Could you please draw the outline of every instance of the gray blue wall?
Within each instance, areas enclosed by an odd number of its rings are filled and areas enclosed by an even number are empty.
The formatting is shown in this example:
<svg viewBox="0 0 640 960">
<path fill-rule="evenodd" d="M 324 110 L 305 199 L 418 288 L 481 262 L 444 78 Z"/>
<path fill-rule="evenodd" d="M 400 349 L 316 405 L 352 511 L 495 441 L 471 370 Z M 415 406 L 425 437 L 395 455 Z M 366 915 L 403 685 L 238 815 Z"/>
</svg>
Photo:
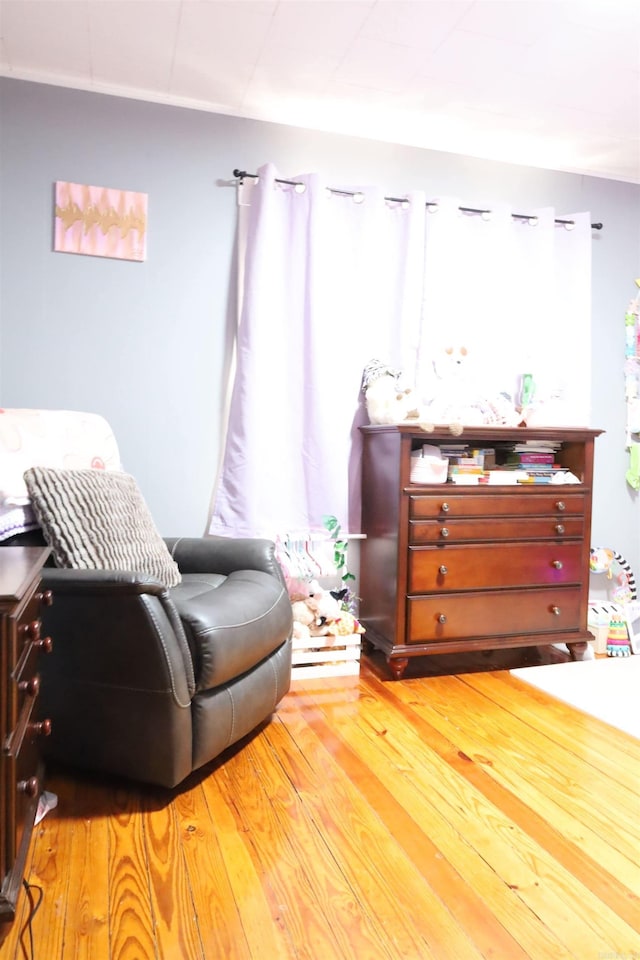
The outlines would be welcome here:
<svg viewBox="0 0 640 960">
<path fill-rule="evenodd" d="M 229 340 L 230 269 L 234 245 L 235 190 L 227 183 L 235 166 L 251 171 L 269 160 L 286 176 L 309 171 L 323 172 L 332 184 L 373 183 L 395 194 L 419 188 L 432 195 L 453 194 L 471 206 L 506 201 L 520 212 L 548 204 L 565 214 L 587 209 L 605 229 L 593 235 L 592 424 L 607 431 L 597 442 L 593 543 L 610 546 L 625 554 L 640 574 L 640 503 L 624 480 L 629 457 L 624 449 L 623 314 L 640 270 L 640 186 L 471 158 L 1 78 L 0 83 L 0 297 L 0 401 L 1 405 L 82 409 L 103 413 L 117 432 L 125 468 L 137 478 L 163 535 L 201 535 L 205 530 L 221 443 L 220 413 Z M 147 260 L 144 264 L 52 253 L 53 185 L 57 179 L 144 192 L 149 196 Z"/>
</svg>

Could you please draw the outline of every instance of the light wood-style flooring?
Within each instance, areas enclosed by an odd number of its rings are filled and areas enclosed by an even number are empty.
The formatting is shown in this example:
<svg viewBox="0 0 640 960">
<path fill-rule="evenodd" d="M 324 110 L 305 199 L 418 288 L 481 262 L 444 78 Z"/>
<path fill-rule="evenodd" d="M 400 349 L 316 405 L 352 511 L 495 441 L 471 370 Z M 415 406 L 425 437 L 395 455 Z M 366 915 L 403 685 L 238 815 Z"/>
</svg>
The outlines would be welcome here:
<svg viewBox="0 0 640 960">
<path fill-rule="evenodd" d="M 630 960 L 640 955 L 640 742 L 560 703 L 500 670 L 420 676 L 410 669 L 403 681 L 392 681 L 375 659 L 363 661 L 360 677 L 295 682 L 271 723 L 238 749 L 172 793 L 51 771 L 46 787 L 58 795 L 58 806 L 35 829 L 27 866 L 30 894 L 22 893 L 17 921 L 0 935 L 1 960 L 378 960 L 490 960 Z M 28 916 L 40 893 L 44 896 L 29 925 Z"/>
</svg>

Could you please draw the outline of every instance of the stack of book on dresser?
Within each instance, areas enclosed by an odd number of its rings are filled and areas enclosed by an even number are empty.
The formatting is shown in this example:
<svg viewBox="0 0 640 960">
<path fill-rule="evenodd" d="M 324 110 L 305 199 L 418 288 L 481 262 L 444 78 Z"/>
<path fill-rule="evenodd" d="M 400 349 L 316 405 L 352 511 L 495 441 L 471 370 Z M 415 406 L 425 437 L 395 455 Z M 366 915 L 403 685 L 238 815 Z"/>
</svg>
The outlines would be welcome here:
<svg viewBox="0 0 640 960">
<path fill-rule="evenodd" d="M 555 461 L 560 444 L 554 441 L 501 442 L 497 447 L 483 448 L 474 448 L 464 443 L 452 443 L 440 446 L 442 455 L 448 459 L 448 482 L 460 485 L 487 484 L 505 485 L 526 484 L 538 484 L 564 481 L 566 470 Z"/>
<path fill-rule="evenodd" d="M 494 448 L 474 448 L 464 443 L 451 443 L 441 446 L 442 456 L 447 458 L 449 463 L 448 470 L 448 481 L 457 484 L 475 484 L 488 481 L 485 478 L 491 470 L 496 468 L 496 453 Z"/>
<path fill-rule="evenodd" d="M 561 445 L 556 441 L 528 441 L 513 444 L 512 450 L 508 452 L 502 470 L 512 470 L 516 475 L 516 483 L 548 483 L 552 481 L 555 474 L 564 472 L 564 468 L 556 462 L 556 454 Z"/>
</svg>

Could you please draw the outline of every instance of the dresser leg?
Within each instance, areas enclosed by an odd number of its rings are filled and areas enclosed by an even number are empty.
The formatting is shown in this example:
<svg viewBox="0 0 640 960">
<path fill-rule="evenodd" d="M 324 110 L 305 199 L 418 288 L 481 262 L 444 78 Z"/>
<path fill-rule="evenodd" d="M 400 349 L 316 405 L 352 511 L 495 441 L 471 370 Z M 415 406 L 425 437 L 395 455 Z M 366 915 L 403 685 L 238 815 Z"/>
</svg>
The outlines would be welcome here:
<svg viewBox="0 0 640 960">
<path fill-rule="evenodd" d="M 388 665 L 394 679 L 399 681 L 403 676 L 404 672 L 408 664 L 409 660 L 408 658 L 398 658 L 388 657 L 387 660 Z"/>
<path fill-rule="evenodd" d="M 590 644 L 586 641 L 581 641 L 583 642 L 569 643 L 567 645 L 572 660 L 577 661 L 589 660 L 594 658 Z"/>
</svg>

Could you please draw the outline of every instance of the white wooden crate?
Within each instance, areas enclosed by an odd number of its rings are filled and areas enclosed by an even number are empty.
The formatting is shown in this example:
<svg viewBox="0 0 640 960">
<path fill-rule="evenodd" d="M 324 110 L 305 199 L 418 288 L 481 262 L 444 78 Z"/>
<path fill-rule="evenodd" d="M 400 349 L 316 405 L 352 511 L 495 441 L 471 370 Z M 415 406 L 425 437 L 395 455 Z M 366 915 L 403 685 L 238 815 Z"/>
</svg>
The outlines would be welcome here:
<svg viewBox="0 0 640 960">
<path fill-rule="evenodd" d="M 361 633 L 342 636 L 331 635 L 320 637 L 293 638 L 292 657 L 292 679 L 299 679 L 358 675 L 360 667 Z"/>
</svg>

